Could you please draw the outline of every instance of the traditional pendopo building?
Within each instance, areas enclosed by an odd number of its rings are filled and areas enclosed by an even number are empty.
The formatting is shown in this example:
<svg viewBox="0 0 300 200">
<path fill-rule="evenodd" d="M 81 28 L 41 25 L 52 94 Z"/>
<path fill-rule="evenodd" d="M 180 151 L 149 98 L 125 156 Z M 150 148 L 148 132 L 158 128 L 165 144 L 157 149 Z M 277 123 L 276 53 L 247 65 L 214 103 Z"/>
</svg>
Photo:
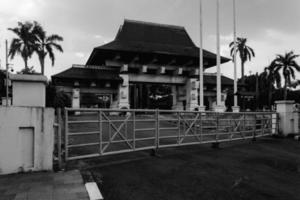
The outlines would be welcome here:
<svg viewBox="0 0 300 200">
<path fill-rule="evenodd" d="M 199 104 L 198 92 L 199 84 L 199 49 L 192 41 L 184 27 L 128 20 L 125 20 L 123 25 L 121 25 L 117 34 L 113 41 L 101 46 L 94 48 L 86 64 L 84 65 L 74 65 L 70 68 L 62 72 L 52 76 L 52 81 L 58 90 L 64 91 L 70 95 L 73 107 L 131 108 L 138 109 L 154 108 L 188 110 L 195 110 Z M 211 73 L 204 73 L 204 103 L 207 109 L 212 109 L 216 103 L 216 75 Z M 212 67 L 216 65 L 216 56 L 214 53 L 204 50 L 204 69 Z M 233 80 L 227 77 L 221 76 L 222 90 L 222 104 L 225 104 L 226 94 L 226 90 L 233 87 Z M 231 60 L 227 58 L 221 57 L 221 64 Z"/>
</svg>

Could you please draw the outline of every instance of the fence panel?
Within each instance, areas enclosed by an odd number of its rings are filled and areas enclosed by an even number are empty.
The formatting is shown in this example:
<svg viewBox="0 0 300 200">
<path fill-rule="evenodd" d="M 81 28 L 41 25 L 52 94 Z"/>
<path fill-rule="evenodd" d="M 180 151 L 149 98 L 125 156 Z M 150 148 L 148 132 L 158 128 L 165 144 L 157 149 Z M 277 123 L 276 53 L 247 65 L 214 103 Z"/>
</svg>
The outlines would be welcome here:
<svg viewBox="0 0 300 200">
<path fill-rule="evenodd" d="M 71 160 L 98 156 L 122 153 L 141 150 L 180 146 L 196 144 L 213 143 L 223 142 L 261 137 L 277 133 L 277 129 L 278 117 L 276 113 L 268 112 L 223 113 L 209 112 L 158 110 L 120 110 L 98 109 L 75 109 L 65 108 L 65 160 Z"/>
</svg>

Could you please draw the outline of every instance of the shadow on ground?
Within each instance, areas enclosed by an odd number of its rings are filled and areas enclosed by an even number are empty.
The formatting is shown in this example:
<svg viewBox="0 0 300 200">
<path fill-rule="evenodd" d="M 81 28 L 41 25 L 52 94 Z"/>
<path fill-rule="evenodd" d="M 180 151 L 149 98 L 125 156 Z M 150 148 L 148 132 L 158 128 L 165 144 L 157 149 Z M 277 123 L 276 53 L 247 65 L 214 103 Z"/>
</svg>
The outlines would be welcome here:
<svg viewBox="0 0 300 200">
<path fill-rule="evenodd" d="M 159 156 L 153 157 L 146 152 L 142 152 L 117 156 L 104 157 L 100 159 L 85 160 L 78 163 L 73 163 L 73 167 L 81 167 L 83 174 L 87 169 L 97 182 L 106 200 L 129 199 L 143 199 L 147 200 L 166 199 L 174 200 L 179 199 L 250 199 L 284 199 L 300 199 L 300 143 L 291 139 L 266 138 L 260 139 L 255 142 L 245 141 L 232 143 L 222 144 L 220 149 L 213 149 L 208 145 L 201 145 L 186 147 L 164 149 L 159 151 Z"/>
</svg>

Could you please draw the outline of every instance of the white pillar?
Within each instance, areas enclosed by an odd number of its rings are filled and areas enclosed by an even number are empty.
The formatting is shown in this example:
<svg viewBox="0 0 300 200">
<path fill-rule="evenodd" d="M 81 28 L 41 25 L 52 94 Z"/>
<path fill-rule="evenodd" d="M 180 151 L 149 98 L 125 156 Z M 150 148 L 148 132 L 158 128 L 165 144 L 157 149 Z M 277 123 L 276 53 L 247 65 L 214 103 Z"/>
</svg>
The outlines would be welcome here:
<svg viewBox="0 0 300 200">
<path fill-rule="evenodd" d="M 218 112 L 223 112 L 225 111 L 225 107 L 221 105 L 221 75 L 220 66 L 221 62 L 220 51 L 220 41 L 219 18 L 219 0 L 216 0 L 217 6 L 217 24 L 216 30 L 217 34 L 217 81 L 216 79 L 217 85 L 217 104 L 215 108 L 215 111 Z"/>
<path fill-rule="evenodd" d="M 129 75 L 127 74 L 120 74 L 120 76 L 123 80 L 123 82 L 124 83 L 120 84 L 119 89 L 119 96 L 118 94 L 119 100 L 119 106 L 118 104 L 119 109 L 123 109 L 125 108 L 129 109 L 130 108 L 129 101 Z"/>
<path fill-rule="evenodd" d="M 177 98 L 178 94 L 177 96 L 177 86 L 176 85 L 172 85 L 171 87 L 172 91 L 172 95 L 173 99 L 172 104 L 173 102 L 172 109 L 173 110 L 178 110 L 177 105 L 177 100 L 178 102 Z"/>
<path fill-rule="evenodd" d="M 203 21 L 202 4 L 202 0 L 200 0 L 200 36 L 199 59 L 199 100 L 200 98 L 199 107 L 199 111 L 205 111 L 204 101 L 204 97 L 203 80 L 203 73 L 204 69 L 203 64 Z"/>
<path fill-rule="evenodd" d="M 186 110 L 194 111 L 197 107 L 198 108 L 197 92 L 198 86 L 197 79 L 195 78 L 189 78 L 188 80 L 187 78 L 186 89 Z"/>
<path fill-rule="evenodd" d="M 72 93 L 72 108 L 80 108 L 80 89 L 78 88 L 73 88 Z"/>
<path fill-rule="evenodd" d="M 290 134 L 296 134 L 300 131 L 299 130 L 298 126 L 295 126 L 295 122 L 297 124 L 299 123 L 294 121 L 299 119 L 298 118 L 297 116 L 295 119 L 294 108 L 294 101 L 276 101 L 276 110 L 279 115 L 280 120 L 278 121 L 280 122 L 279 127 L 280 132 L 285 136 L 289 135 Z"/>
<path fill-rule="evenodd" d="M 237 95 L 237 63 L 236 54 L 237 56 L 236 47 L 236 42 L 237 38 L 236 33 L 236 2 L 237 1 L 233 0 L 233 28 L 234 44 L 234 101 L 233 112 L 239 112 L 238 100 Z"/>
</svg>

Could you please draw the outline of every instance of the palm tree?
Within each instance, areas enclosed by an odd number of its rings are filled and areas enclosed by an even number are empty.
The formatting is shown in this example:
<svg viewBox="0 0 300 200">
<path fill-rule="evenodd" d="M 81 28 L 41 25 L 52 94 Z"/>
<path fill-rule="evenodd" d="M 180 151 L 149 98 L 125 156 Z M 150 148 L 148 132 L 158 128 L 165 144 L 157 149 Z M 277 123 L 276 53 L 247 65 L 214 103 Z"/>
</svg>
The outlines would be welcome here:
<svg viewBox="0 0 300 200">
<path fill-rule="evenodd" d="M 244 82 L 244 66 L 247 60 L 251 61 L 251 58 L 256 56 L 255 55 L 254 50 L 250 47 L 246 45 L 247 41 L 247 38 L 242 38 L 238 37 L 236 43 L 236 51 L 240 53 L 239 54 L 241 62 L 241 66 L 242 82 Z M 235 41 L 231 42 L 229 46 L 231 49 L 231 55 L 234 60 L 234 54 L 235 46 L 234 42 Z"/>
<path fill-rule="evenodd" d="M 271 65 L 272 65 L 275 71 L 278 71 L 282 69 L 282 73 L 285 80 L 284 85 L 284 100 L 287 100 L 287 88 L 290 84 L 291 86 L 291 80 L 294 79 L 295 79 L 295 70 L 298 72 L 300 72 L 300 67 L 295 60 L 300 55 L 295 55 L 293 51 L 291 51 L 282 55 L 277 55 L 277 57 L 273 60 Z"/>
<path fill-rule="evenodd" d="M 260 75 L 266 86 L 267 87 L 263 90 L 267 92 L 268 92 L 268 104 L 269 108 L 271 108 L 272 100 L 272 96 L 274 92 L 274 86 L 276 85 L 277 88 L 280 88 L 281 86 L 281 76 L 279 70 L 281 68 L 276 68 L 274 65 L 274 63 L 272 63 L 267 67 L 265 67 L 264 72 L 260 73 L 262 74 Z"/>
<path fill-rule="evenodd" d="M 52 66 L 54 66 L 55 60 L 55 55 L 54 57 L 53 49 L 55 49 L 61 52 L 63 52 L 62 48 L 57 42 L 63 41 L 63 38 L 61 36 L 54 34 L 47 36 L 46 32 L 40 24 L 36 22 L 34 22 L 34 31 L 35 36 L 34 51 L 37 53 L 41 67 L 41 72 L 44 76 L 45 68 L 45 59 L 48 53 L 52 63 Z"/>
<path fill-rule="evenodd" d="M 18 22 L 18 26 L 14 28 L 8 28 L 8 30 L 9 30 L 16 34 L 19 37 L 13 39 L 10 45 L 9 54 L 9 56 L 12 60 L 16 54 L 20 54 L 25 64 L 25 69 L 28 69 L 28 59 L 32 56 L 33 52 L 33 47 L 35 38 L 33 33 L 34 27 L 33 23 L 29 22 L 21 23 L 23 22 Z"/>
</svg>

